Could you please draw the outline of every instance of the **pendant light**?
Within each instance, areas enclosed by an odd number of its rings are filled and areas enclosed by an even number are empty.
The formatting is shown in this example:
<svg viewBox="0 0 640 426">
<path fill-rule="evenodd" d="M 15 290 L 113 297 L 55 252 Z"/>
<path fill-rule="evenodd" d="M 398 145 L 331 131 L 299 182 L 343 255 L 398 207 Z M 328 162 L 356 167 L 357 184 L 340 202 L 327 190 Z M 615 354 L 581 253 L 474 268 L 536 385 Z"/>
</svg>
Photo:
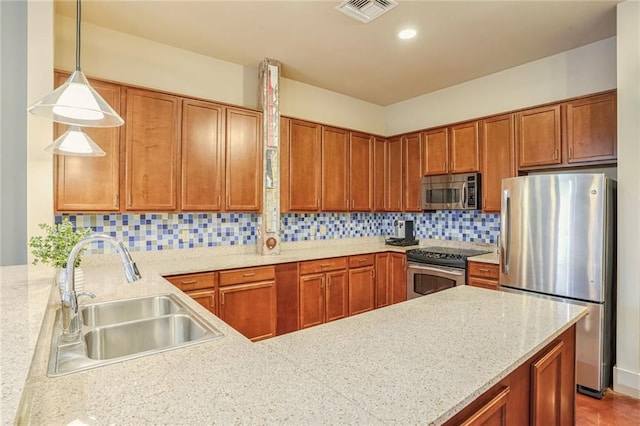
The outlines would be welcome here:
<svg viewBox="0 0 640 426">
<path fill-rule="evenodd" d="M 60 155 L 87 156 L 105 156 L 106 154 L 79 126 L 73 125 L 66 132 L 44 150 Z"/>
<path fill-rule="evenodd" d="M 76 69 L 64 84 L 51 93 L 43 97 L 27 109 L 35 115 L 49 118 L 56 122 L 72 125 L 94 127 L 115 127 L 123 125 L 124 121 L 90 85 L 80 67 L 81 25 L 81 1 L 77 0 L 76 33 Z"/>
</svg>

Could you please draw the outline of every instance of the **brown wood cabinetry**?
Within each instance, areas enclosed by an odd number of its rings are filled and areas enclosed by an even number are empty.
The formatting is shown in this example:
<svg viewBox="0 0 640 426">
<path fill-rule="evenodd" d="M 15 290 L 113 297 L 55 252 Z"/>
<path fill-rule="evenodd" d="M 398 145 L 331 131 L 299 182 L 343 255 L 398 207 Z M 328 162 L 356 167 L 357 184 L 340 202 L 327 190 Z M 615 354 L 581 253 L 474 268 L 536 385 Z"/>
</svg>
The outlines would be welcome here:
<svg viewBox="0 0 640 426">
<path fill-rule="evenodd" d="M 349 256 L 349 307 L 348 311 L 350 316 L 369 311 L 375 309 L 375 271 L 374 267 L 375 261 L 375 254 L 367 254 L 369 255 Z"/>
<path fill-rule="evenodd" d="M 349 211 L 373 211 L 373 137 L 369 135 L 351 132 L 350 136 L 349 153 L 349 190 L 350 200 Z"/>
<path fill-rule="evenodd" d="M 275 265 L 277 308 L 276 334 L 279 335 L 299 330 L 299 296 L 298 273 L 298 262 Z"/>
<path fill-rule="evenodd" d="M 393 304 L 405 301 L 407 300 L 407 271 L 406 254 L 402 253 L 391 253 L 389 263 L 389 278 L 391 281 L 390 286 L 392 293 L 392 302 Z"/>
<path fill-rule="evenodd" d="M 567 153 L 567 163 L 581 163 L 602 162 L 609 163 L 617 158 L 617 119 L 616 96 L 614 92 L 602 95 L 580 99 L 566 103 L 565 130 Z"/>
<path fill-rule="evenodd" d="M 440 128 L 423 132 L 422 135 L 424 142 L 423 169 L 424 175 L 434 175 L 447 174 L 449 170 L 449 157 L 448 128 Z"/>
<path fill-rule="evenodd" d="M 322 195 L 321 199 L 322 211 L 348 211 L 349 207 L 349 172 L 348 168 L 349 162 L 349 132 L 343 129 L 322 126 L 321 161 L 322 166 L 321 177 L 321 183 Z"/>
<path fill-rule="evenodd" d="M 483 202 L 482 207 L 483 212 L 499 212 L 501 207 L 501 179 L 517 176 L 515 164 L 514 123 L 514 114 L 507 114 L 486 119 L 481 122 L 481 142 L 482 162 L 481 173 Z"/>
<path fill-rule="evenodd" d="M 211 312 L 217 315 L 218 312 L 216 296 L 218 283 L 217 280 L 217 274 L 214 272 L 209 272 L 205 273 L 201 273 L 178 275 L 165 277 L 166 279 L 193 299 Z"/>
<path fill-rule="evenodd" d="M 120 174 L 120 134 L 123 127 L 113 127 L 109 128 L 82 128 L 107 155 L 101 157 L 91 157 L 54 155 L 54 211 L 118 211 L 120 207 L 119 194 Z M 119 85 L 89 79 L 91 85 L 109 104 L 117 113 L 121 114 L 121 89 Z M 61 86 L 70 75 L 67 73 L 55 73 L 55 87 Z M 54 140 L 68 130 L 68 125 L 55 124 L 54 129 Z"/>
<path fill-rule="evenodd" d="M 479 163 L 479 142 L 478 121 L 473 121 L 452 126 L 449 129 L 450 134 L 449 143 L 449 173 L 461 173 L 476 172 L 480 170 Z"/>
<path fill-rule="evenodd" d="M 516 118 L 517 140 L 519 153 L 518 156 L 518 165 L 520 169 L 541 166 L 547 166 L 561 163 L 561 124 L 560 105 L 557 104 L 523 111 L 517 113 Z"/>
<path fill-rule="evenodd" d="M 493 290 L 497 290 L 499 279 L 499 265 L 486 263 L 469 261 L 467 271 L 467 285 L 484 288 Z"/>
<path fill-rule="evenodd" d="M 299 262 L 300 314 L 300 328 L 305 328 L 346 317 L 348 313 L 348 261 L 345 257 Z"/>
<path fill-rule="evenodd" d="M 375 138 L 373 144 L 373 207 L 374 211 L 387 211 L 389 192 L 389 177 L 388 173 L 389 157 L 389 145 L 387 140 L 379 138 Z"/>
<path fill-rule="evenodd" d="M 399 137 L 388 140 L 388 157 L 389 161 L 388 166 L 388 198 L 386 206 L 386 211 L 391 211 L 398 212 L 402 211 L 403 193 L 403 156 L 402 141 Z"/>
<path fill-rule="evenodd" d="M 378 308 L 392 304 L 392 281 L 390 277 L 390 261 L 391 253 L 377 253 L 375 256 L 375 307 Z"/>
<path fill-rule="evenodd" d="M 254 111 L 235 108 L 227 108 L 226 115 L 226 211 L 259 211 L 261 207 L 263 179 L 262 162 L 263 155 L 261 127 L 261 113 Z"/>
<path fill-rule="evenodd" d="M 322 133 L 320 124 L 291 119 L 288 126 L 283 124 L 282 128 L 287 130 L 283 134 L 281 146 L 281 161 L 282 165 L 281 174 L 281 208 L 282 212 L 293 211 L 319 211 L 321 194 L 321 141 Z"/>
<path fill-rule="evenodd" d="M 403 136 L 404 172 L 404 203 L 403 210 L 407 212 L 418 212 L 422 211 L 421 204 L 421 179 L 423 175 L 422 168 L 422 145 L 420 132 Z"/>
<path fill-rule="evenodd" d="M 180 99 L 175 96 L 144 90 L 128 88 L 126 93 L 125 160 L 126 167 L 125 182 L 126 210 L 161 211 L 173 211 L 177 209 L 177 170 L 178 170 Z"/>
<path fill-rule="evenodd" d="M 225 137 L 224 130 L 225 110 L 223 106 L 211 103 L 184 99 L 182 106 L 181 171 L 181 211 L 221 211 L 224 198 L 224 169 Z"/>
<path fill-rule="evenodd" d="M 553 341 L 445 423 L 445 425 L 554 425 L 565 426 L 573 425 L 575 421 L 575 324 Z"/>
<path fill-rule="evenodd" d="M 219 272 L 220 285 L 219 294 L 219 310 L 220 318 L 252 341 L 262 340 L 276 335 L 277 302 L 276 295 L 275 271 L 273 266 L 266 267 L 248 268 Z"/>
</svg>

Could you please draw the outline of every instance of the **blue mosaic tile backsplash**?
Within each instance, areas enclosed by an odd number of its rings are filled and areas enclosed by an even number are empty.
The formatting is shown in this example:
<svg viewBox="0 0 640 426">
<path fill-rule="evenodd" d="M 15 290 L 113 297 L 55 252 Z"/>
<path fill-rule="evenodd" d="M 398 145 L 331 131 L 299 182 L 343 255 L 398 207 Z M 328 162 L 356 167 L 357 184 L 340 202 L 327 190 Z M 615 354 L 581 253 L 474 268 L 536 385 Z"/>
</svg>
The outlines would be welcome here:
<svg viewBox="0 0 640 426">
<path fill-rule="evenodd" d="M 132 251 L 143 251 L 256 244 L 258 215 L 254 213 L 164 213 L 128 214 L 102 214 L 55 215 L 55 220 L 58 224 L 64 216 L 77 226 L 90 227 L 96 232 L 106 233 L 128 244 Z M 392 235 L 394 219 L 414 219 L 416 239 L 434 238 L 458 241 L 495 243 L 500 229 L 499 214 L 484 214 L 478 211 L 438 211 L 427 213 L 295 213 L 281 215 L 281 241 L 288 242 L 327 239 L 380 236 Z M 103 243 L 98 243 L 89 249 L 87 253 L 102 253 L 104 249 Z"/>
</svg>

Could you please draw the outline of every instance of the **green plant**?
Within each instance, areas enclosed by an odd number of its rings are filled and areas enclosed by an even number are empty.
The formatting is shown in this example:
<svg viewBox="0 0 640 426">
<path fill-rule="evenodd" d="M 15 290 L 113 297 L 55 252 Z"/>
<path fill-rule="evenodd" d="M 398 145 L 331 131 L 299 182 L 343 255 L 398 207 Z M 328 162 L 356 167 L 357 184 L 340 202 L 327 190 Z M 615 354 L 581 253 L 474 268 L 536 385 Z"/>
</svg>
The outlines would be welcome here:
<svg viewBox="0 0 640 426">
<path fill-rule="evenodd" d="M 34 236 L 29 239 L 29 245 L 33 250 L 34 259 L 33 264 L 44 263 L 59 268 L 65 268 L 68 257 L 74 245 L 82 239 L 92 233 L 92 228 L 78 228 L 74 230 L 73 226 L 67 217 L 61 223 L 52 225 L 44 224 L 37 225 L 46 232 L 44 236 Z M 78 256 L 75 263 L 77 268 L 80 264 L 82 257 Z"/>
</svg>

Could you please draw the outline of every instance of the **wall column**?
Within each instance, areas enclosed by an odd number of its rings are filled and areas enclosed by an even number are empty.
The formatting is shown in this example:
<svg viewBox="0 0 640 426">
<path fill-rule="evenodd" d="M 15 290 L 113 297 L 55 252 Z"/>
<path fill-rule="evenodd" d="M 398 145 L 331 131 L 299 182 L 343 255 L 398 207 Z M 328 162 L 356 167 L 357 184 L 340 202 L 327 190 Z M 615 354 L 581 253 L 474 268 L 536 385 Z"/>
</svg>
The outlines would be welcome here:
<svg viewBox="0 0 640 426">
<path fill-rule="evenodd" d="M 279 123 L 280 119 L 279 100 L 279 87 L 280 62 L 265 58 L 258 68 L 259 80 L 258 104 L 263 113 L 263 148 L 264 152 L 263 163 L 263 194 L 262 211 L 258 219 L 258 227 L 257 252 L 264 255 L 273 255 L 280 254 L 280 205 L 279 200 L 280 192 L 279 155 Z"/>
<path fill-rule="evenodd" d="M 617 5 L 617 56 L 618 162 L 618 232 L 617 255 L 618 259 L 617 278 L 617 358 L 614 370 L 614 390 L 640 398 L 640 224 L 638 220 L 640 208 L 640 194 L 637 189 L 640 176 L 638 165 L 640 159 L 640 1 L 626 1 Z"/>
</svg>

